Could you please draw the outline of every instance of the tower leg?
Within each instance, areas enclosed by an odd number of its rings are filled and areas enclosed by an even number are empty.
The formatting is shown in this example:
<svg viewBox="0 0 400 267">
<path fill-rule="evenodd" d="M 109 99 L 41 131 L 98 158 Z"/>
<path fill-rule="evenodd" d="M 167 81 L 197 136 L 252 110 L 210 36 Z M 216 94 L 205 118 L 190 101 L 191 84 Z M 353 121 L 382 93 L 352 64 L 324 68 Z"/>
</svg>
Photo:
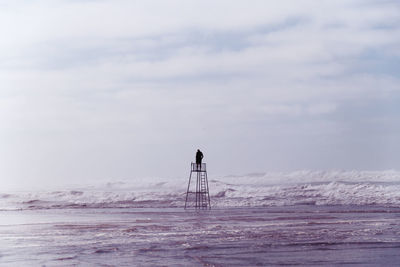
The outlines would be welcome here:
<svg viewBox="0 0 400 267">
<path fill-rule="evenodd" d="M 186 210 L 188 198 L 190 187 L 192 172 L 192 171 L 191 169 L 189 180 L 186 194 L 185 204 L 185 208 Z"/>
<path fill-rule="evenodd" d="M 209 192 L 209 186 L 208 181 L 207 172 L 205 172 L 206 184 L 207 190 L 206 188 L 207 194 L 208 204 L 208 208 L 211 209 L 210 197 Z"/>
</svg>

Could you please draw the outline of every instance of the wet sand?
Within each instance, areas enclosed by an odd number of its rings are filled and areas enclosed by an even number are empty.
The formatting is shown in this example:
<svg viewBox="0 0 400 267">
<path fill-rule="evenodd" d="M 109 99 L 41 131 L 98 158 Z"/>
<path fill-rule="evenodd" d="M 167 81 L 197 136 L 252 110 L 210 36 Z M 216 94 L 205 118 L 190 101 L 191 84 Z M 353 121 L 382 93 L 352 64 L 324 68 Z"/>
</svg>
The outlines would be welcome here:
<svg viewBox="0 0 400 267">
<path fill-rule="evenodd" d="M 185 211 L 181 209 L 143 209 L 138 208 L 114 209 L 66 209 L 1 211 L 0 236 L 0 266 L 69 266 L 73 265 L 94 266 L 254 266 L 277 265 L 337 265 L 350 264 L 358 266 L 375 265 L 397 266 L 400 261 L 400 209 L 392 207 L 350 206 L 321 206 L 300 205 L 296 206 L 255 208 L 236 208 L 214 209 L 210 211 Z"/>
</svg>

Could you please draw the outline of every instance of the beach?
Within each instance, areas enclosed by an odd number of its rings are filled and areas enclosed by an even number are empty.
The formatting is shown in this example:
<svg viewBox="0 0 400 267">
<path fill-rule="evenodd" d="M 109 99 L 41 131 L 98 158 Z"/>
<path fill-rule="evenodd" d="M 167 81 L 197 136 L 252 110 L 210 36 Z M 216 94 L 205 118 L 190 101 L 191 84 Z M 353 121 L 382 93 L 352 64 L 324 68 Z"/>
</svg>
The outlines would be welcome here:
<svg viewBox="0 0 400 267">
<path fill-rule="evenodd" d="M 200 211 L 177 209 L 159 208 L 64 209 L 16 211 L 2 211 L 0 230 L 1 241 L 0 266 L 208 266 L 258 266 L 281 265 L 338 265 L 351 264 L 357 266 L 396 266 L 400 260 L 400 208 L 349 206 L 300 206 L 257 208 L 236 208 L 214 209 L 210 211 Z"/>
<path fill-rule="evenodd" d="M 183 180 L 134 183 L 126 182 L 106 183 L 60 188 L 56 190 L 35 190 L 0 192 L 0 266 L 272 266 L 287 265 L 310 266 L 336 266 L 350 264 L 356 266 L 397 266 L 400 261 L 400 188 L 398 172 L 316 172 L 303 172 L 252 174 L 238 176 L 214 177 L 210 179 L 211 210 L 184 209 L 186 184 Z"/>
</svg>

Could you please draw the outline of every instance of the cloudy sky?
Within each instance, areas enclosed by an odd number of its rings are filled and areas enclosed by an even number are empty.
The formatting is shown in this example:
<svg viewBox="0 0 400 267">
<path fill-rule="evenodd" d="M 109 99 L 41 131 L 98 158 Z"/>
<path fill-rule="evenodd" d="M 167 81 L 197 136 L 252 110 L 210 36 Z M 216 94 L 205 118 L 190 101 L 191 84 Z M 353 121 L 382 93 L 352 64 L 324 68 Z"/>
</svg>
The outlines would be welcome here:
<svg viewBox="0 0 400 267">
<path fill-rule="evenodd" d="M 396 0 L 348 0 L 316 1 L 312 0 L 248 1 L 189 1 L 68 0 L 0 1 L 0 179 L 2 185 L 39 184 L 103 180 L 141 180 L 156 177 L 174 178 L 187 176 L 197 148 L 202 149 L 210 172 L 222 174 L 309 169 L 356 169 L 369 170 L 400 169 L 400 2 Z"/>
</svg>

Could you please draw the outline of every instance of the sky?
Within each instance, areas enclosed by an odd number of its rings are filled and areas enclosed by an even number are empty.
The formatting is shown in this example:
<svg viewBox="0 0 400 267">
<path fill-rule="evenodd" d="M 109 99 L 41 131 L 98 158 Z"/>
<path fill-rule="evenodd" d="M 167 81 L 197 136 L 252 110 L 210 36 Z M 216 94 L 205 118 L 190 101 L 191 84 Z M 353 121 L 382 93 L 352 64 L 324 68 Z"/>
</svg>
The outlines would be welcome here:
<svg viewBox="0 0 400 267">
<path fill-rule="evenodd" d="M 252 172 L 343 169 L 348 170 L 373 170 L 400 169 L 400 2 L 396 0 L 331 0 L 229 1 L 219 0 L 185 1 L 64 0 L 0 1 L 0 186 L 41 185 L 111 180 L 145 181 L 158 177 L 164 179 L 179 179 L 187 176 L 197 148 L 201 149 L 210 174 L 240 174 Z"/>
</svg>

